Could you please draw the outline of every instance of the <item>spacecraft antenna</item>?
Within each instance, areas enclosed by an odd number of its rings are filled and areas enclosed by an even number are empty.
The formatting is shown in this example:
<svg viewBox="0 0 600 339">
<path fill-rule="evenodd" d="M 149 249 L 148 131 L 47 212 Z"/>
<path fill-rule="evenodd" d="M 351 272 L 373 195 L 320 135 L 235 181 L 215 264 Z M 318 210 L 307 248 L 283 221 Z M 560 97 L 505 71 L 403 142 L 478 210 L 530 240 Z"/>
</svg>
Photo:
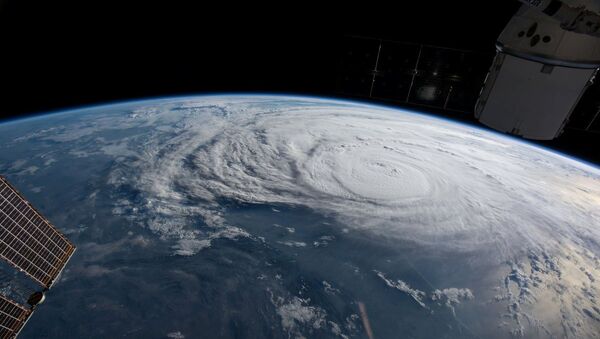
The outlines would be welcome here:
<svg viewBox="0 0 600 339">
<path fill-rule="evenodd" d="M 16 338 L 38 305 L 44 301 L 46 292 L 50 289 L 59 276 L 76 249 L 74 245 L 23 197 L 4 177 L 0 176 L 0 258 L 41 286 L 41 289 L 30 295 L 26 306 L 12 300 L 6 295 L 0 294 L 0 339 Z"/>
</svg>

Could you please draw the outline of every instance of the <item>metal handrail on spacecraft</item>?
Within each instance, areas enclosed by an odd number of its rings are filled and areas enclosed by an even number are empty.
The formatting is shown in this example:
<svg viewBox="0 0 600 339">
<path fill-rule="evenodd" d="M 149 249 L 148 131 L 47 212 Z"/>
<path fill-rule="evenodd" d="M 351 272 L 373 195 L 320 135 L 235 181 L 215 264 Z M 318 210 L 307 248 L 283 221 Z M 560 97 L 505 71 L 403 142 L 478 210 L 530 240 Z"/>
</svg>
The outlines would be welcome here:
<svg viewBox="0 0 600 339">
<path fill-rule="evenodd" d="M 475 117 L 484 124 L 497 130 L 530 139 L 549 140 L 560 135 L 573 110 L 588 87 L 592 84 L 600 66 L 600 2 L 595 0 L 518 0 L 523 3 L 519 11 L 515 14 L 500 35 L 496 43 L 497 53 L 487 76 L 475 108 Z"/>
<path fill-rule="evenodd" d="M 42 303 L 45 298 L 45 292 L 52 286 L 59 276 L 76 249 L 74 245 L 44 217 L 4 178 L 0 175 L 0 258 L 24 274 L 29 278 L 40 285 L 43 289 L 30 295 L 27 301 L 29 307 L 21 305 L 4 295 L 0 294 L 0 339 L 6 339 L 16 337 L 32 314 L 38 304 Z"/>
</svg>

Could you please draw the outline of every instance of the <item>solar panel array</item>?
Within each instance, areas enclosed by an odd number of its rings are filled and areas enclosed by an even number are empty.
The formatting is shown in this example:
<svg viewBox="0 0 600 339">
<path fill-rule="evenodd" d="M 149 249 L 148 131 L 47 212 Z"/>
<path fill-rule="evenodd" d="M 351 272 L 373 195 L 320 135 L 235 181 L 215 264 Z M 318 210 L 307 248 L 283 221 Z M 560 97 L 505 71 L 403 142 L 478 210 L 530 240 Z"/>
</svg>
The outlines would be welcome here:
<svg viewBox="0 0 600 339">
<path fill-rule="evenodd" d="M 0 257 L 28 275 L 34 280 L 46 288 L 50 287 L 60 273 L 75 250 L 75 246 L 25 200 L 16 189 L 0 176 Z"/>
<path fill-rule="evenodd" d="M 337 86 L 339 92 L 346 95 L 436 108 L 448 111 L 467 113 L 472 112 L 492 60 L 494 54 L 489 54 L 435 46 L 361 37 L 346 37 L 340 46 L 341 58 L 338 69 Z"/>
<path fill-rule="evenodd" d="M 0 295 L 0 338 L 2 339 L 15 338 L 28 319 L 32 312 L 31 310 L 27 309 Z"/>
</svg>

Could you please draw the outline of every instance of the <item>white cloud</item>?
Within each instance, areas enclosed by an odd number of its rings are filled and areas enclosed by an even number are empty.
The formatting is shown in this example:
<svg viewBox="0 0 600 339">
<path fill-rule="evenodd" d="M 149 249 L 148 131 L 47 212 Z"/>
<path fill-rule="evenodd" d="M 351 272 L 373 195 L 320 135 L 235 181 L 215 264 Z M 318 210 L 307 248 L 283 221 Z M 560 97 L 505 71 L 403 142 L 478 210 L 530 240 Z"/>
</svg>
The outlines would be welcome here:
<svg viewBox="0 0 600 339">
<path fill-rule="evenodd" d="M 289 247 L 306 247 L 307 244 L 305 242 L 293 241 L 279 241 L 279 243 L 285 245 Z"/>
<path fill-rule="evenodd" d="M 301 298 L 296 296 L 292 296 L 288 298 L 274 295 L 273 291 L 267 289 L 272 303 L 276 309 L 276 313 L 280 316 L 282 326 L 290 338 L 305 338 L 307 333 L 309 337 L 314 336 L 316 331 L 329 331 L 336 336 L 343 338 L 348 338 L 337 323 L 327 320 L 327 312 L 322 308 L 311 303 L 311 298 Z M 353 318 L 347 322 L 353 326 L 356 319 Z M 354 326 L 349 330 L 354 331 Z"/>
<path fill-rule="evenodd" d="M 455 314 L 454 306 L 459 305 L 462 301 L 475 299 L 471 290 L 467 288 L 459 288 L 449 287 L 451 288 L 437 289 L 431 292 L 429 299 L 438 304 L 443 304 L 450 309 L 453 314 Z M 400 280 L 394 281 L 386 277 L 384 273 L 375 270 L 374 272 L 385 282 L 387 286 L 394 288 L 405 293 L 411 297 L 422 307 L 427 309 L 431 308 L 426 303 L 427 293 L 412 287 L 404 281 Z"/>
<path fill-rule="evenodd" d="M 175 254 L 183 256 L 188 256 L 193 255 L 197 253 L 202 249 L 207 248 L 211 246 L 211 241 L 207 239 L 197 240 L 199 239 L 181 239 L 173 247 L 175 250 Z"/>
<path fill-rule="evenodd" d="M 325 323 L 325 312 L 320 308 L 308 305 L 309 299 L 302 299 L 294 296 L 290 301 L 279 306 L 277 312 L 281 318 L 283 328 L 288 331 L 294 330 L 299 325 L 303 325 L 308 324 L 317 329 L 321 328 Z"/>
<path fill-rule="evenodd" d="M 453 307 L 461 303 L 461 301 L 474 299 L 474 296 L 471 290 L 467 288 L 446 288 L 444 289 L 438 289 L 434 290 L 431 294 L 431 300 L 437 302 L 445 304 L 449 308 L 451 309 L 454 314 L 455 311 Z"/>
<path fill-rule="evenodd" d="M 339 294 L 340 292 L 340 290 L 336 288 L 333 287 L 330 283 L 326 281 L 322 281 L 323 286 L 326 293 L 333 294 Z"/>
<path fill-rule="evenodd" d="M 86 276 L 87 277 L 97 277 L 109 274 L 115 271 L 115 270 L 105 267 L 98 265 L 90 265 L 85 267 L 85 268 L 81 270 L 77 270 L 78 274 L 82 274 Z"/>
<path fill-rule="evenodd" d="M 381 278 L 385 282 L 387 286 L 394 288 L 400 291 L 405 293 L 415 300 L 420 306 L 424 308 L 428 308 L 424 301 L 423 301 L 426 296 L 425 292 L 410 287 L 410 285 L 405 282 L 401 280 L 393 281 L 387 278 L 382 272 L 378 271 L 374 271 L 380 279 Z"/>
<path fill-rule="evenodd" d="M 176 331 L 167 334 L 167 338 L 172 339 L 185 339 L 185 337 L 180 331 Z"/>
</svg>

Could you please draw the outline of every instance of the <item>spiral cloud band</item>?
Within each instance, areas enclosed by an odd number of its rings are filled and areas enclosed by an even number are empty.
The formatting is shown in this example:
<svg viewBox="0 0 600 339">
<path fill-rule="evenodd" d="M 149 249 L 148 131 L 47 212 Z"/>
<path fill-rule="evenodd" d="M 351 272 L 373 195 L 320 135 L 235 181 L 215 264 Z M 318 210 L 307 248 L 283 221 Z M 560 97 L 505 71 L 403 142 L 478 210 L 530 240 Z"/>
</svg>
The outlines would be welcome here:
<svg viewBox="0 0 600 339">
<path fill-rule="evenodd" d="M 173 133 L 158 132 L 160 137 L 151 137 L 133 165 L 139 173 L 137 185 L 152 199 L 152 208 L 163 214 L 174 216 L 198 213 L 209 222 L 221 223 L 217 200 L 224 198 L 253 203 L 278 203 L 301 204 L 336 216 L 351 228 L 368 230 L 387 237 L 433 245 L 441 249 L 468 250 L 492 247 L 507 256 L 525 243 L 532 248 L 552 248 L 565 238 L 575 243 L 600 238 L 600 230 L 595 226 L 600 218 L 600 175 L 597 169 L 545 150 L 492 133 L 426 116 L 378 107 L 317 100 L 285 101 L 293 105 L 277 106 L 278 98 L 240 98 L 238 103 L 216 98 L 180 101 L 165 110 L 139 109 L 124 124 L 152 123 L 160 129 L 175 129 Z M 175 127 L 169 126 L 170 120 L 182 115 Z M 203 202 L 193 205 L 194 198 Z"/>
</svg>

